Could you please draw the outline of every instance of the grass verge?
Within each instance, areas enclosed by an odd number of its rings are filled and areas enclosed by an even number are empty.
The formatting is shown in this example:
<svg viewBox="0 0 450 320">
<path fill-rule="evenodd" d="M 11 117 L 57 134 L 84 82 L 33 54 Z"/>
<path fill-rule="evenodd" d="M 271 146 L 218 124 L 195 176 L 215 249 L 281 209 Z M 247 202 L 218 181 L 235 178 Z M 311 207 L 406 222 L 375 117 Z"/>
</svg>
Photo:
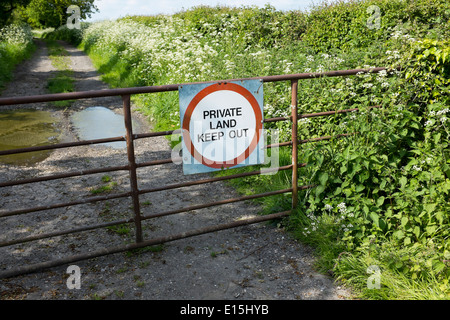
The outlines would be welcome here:
<svg viewBox="0 0 450 320">
<path fill-rule="evenodd" d="M 2 90 L 11 79 L 15 67 L 21 62 L 26 59 L 30 58 L 33 53 L 36 49 L 36 45 L 32 42 L 25 45 L 21 44 L 11 44 L 4 42 L 0 42 L 0 90 Z"/>
</svg>

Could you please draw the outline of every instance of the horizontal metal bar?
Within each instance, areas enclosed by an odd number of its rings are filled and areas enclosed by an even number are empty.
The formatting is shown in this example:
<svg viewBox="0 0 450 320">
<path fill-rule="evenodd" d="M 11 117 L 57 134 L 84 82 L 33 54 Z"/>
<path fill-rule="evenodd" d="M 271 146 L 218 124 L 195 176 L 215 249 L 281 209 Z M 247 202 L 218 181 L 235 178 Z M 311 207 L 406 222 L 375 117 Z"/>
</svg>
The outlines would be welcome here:
<svg viewBox="0 0 450 320">
<path fill-rule="evenodd" d="M 292 145 L 292 141 L 288 141 L 286 142 L 276 143 L 274 144 L 266 145 L 265 148 L 268 149 L 272 148 L 285 146 Z"/>
<path fill-rule="evenodd" d="M 346 109 L 333 111 L 329 111 L 316 113 L 304 114 L 299 114 L 297 119 L 302 118 L 306 118 L 324 116 L 337 114 L 350 112 L 359 110 L 359 108 L 355 108 L 351 109 Z M 276 117 L 274 118 L 268 118 L 263 120 L 265 123 L 282 121 L 291 120 L 291 117 Z M 372 106 L 368 107 L 369 109 L 374 108 L 380 108 L 383 106 L 379 105 L 375 105 L 377 106 Z"/>
<path fill-rule="evenodd" d="M 0 187 L 14 186 L 19 185 L 38 182 L 47 181 L 78 176 L 82 176 L 84 175 L 102 173 L 116 171 L 125 170 L 129 170 L 128 164 L 123 166 L 120 166 L 103 168 L 86 170 L 82 170 L 65 173 L 52 175 L 20 180 L 15 181 L 11 181 L 0 183 Z"/>
<path fill-rule="evenodd" d="M 298 140 L 298 144 L 304 144 L 310 142 L 314 142 L 324 140 L 328 140 L 334 138 L 344 137 L 357 134 L 357 132 L 353 133 L 339 134 L 338 135 L 330 136 L 324 136 L 315 138 L 311 138 L 302 140 Z M 292 141 L 288 141 L 286 142 L 269 145 L 266 146 L 266 148 L 280 147 L 283 146 L 292 145 Z"/>
<path fill-rule="evenodd" d="M 347 133 L 345 134 L 340 134 L 332 136 L 326 136 L 315 138 L 313 138 L 301 140 L 298 141 L 299 144 L 302 144 L 310 142 L 314 142 L 336 138 L 344 137 L 356 134 L 358 133 Z"/>
<path fill-rule="evenodd" d="M 42 206 L 25 209 L 16 210 L 2 213 L 0 213 L 0 218 L 4 217 L 17 215 L 29 213 L 34 212 L 54 209 L 71 206 L 90 203 L 120 198 L 127 197 L 131 196 L 131 192 L 124 192 L 126 193 L 115 194 L 96 197 L 87 198 L 87 199 L 70 202 L 51 205 L 46 206 Z"/>
<path fill-rule="evenodd" d="M 33 241 L 59 236 L 75 233 L 103 228 L 128 223 L 134 222 L 134 218 L 129 218 L 131 219 L 126 219 L 115 221 L 98 224 L 86 226 L 81 227 L 63 231 L 57 231 L 49 233 L 36 235 L 13 240 L 0 242 L 0 247 L 10 246 L 11 245 Z"/>
<path fill-rule="evenodd" d="M 288 188 L 290 189 L 285 189 L 268 192 L 260 194 L 251 195 L 234 198 L 213 202 L 197 205 L 182 208 L 158 213 L 157 214 L 145 215 L 142 216 L 142 220 L 144 220 L 171 215 L 189 211 L 202 209 L 215 206 L 232 203 L 243 201 L 256 199 L 271 196 L 277 195 L 285 193 L 292 192 L 292 188 Z M 305 189 L 314 187 L 316 185 L 309 185 L 307 186 L 302 186 L 298 189 Z"/>
<path fill-rule="evenodd" d="M 81 200 L 64 203 L 55 204 L 46 206 L 40 206 L 31 208 L 23 209 L 0 213 L 0 218 L 5 217 L 24 214 L 34 212 L 54 209 L 71 206 L 90 203 L 101 201 L 109 200 L 131 196 L 131 192 L 126 192 L 124 193 L 101 196 L 97 197 L 93 197 Z M 155 192 L 156 188 L 151 190 L 142 190 L 138 193 L 141 193 Z M 229 177 L 218 177 L 217 180 L 222 179 L 222 180 L 233 179 Z M 265 197 L 264 193 L 263 195 L 255 197 L 256 196 L 247 196 L 252 198 Z M 169 186 L 171 189 L 180 186 Z M 194 182 L 192 183 L 208 183 L 206 182 Z M 213 206 L 214 204 L 206 206 L 206 207 Z M 161 189 L 163 190 L 167 188 L 167 186 Z M 194 210 L 195 209 L 189 209 L 185 211 Z M 277 194 L 282 192 L 277 191 L 276 195 Z M 208 182 L 214 182 L 213 180 Z M 242 200 L 247 200 L 243 198 Z"/>
<path fill-rule="evenodd" d="M 29 152 L 41 151 L 80 146 L 114 142 L 126 141 L 126 136 L 119 136 L 121 137 L 116 137 L 97 139 L 78 141 L 47 145 L 41 146 L 30 147 L 17 149 L 4 150 L 0 151 L 0 156 L 4 155 L 8 155 Z M 136 134 L 133 135 L 133 139 L 138 139 L 152 137 L 162 136 L 167 135 L 178 134 L 182 131 L 179 129 L 175 129 L 177 130 Z"/>
<path fill-rule="evenodd" d="M 121 141 L 126 141 L 126 137 L 113 137 L 111 138 L 97 139 L 72 142 L 56 144 L 44 146 L 30 147 L 26 148 L 6 150 L 0 151 L 0 156 L 21 153 L 39 151 L 49 150 L 61 148 L 74 147 L 78 146 L 112 142 Z M 351 112 L 360 110 L 358 108 L 354 108 L 352 109 L 346 109 L 340 110 L 306 114 L 298 115 L 298 118 L 307 118 L 332 115 Z M 138 139 L 145 138 L 161 136 L 176 134 L 180 134 L 181 130 L 179 129 L 175 129 L 177 130 L 156 132 L 137 134 L 133 135 L 134 139 Z M 281 117 L 277 118 L 273 118 L 265 119 L 264 122 L 273 122 L 277 121 L 290 120 L 290 117 Z M 376 108 L 381 108 L 381 105 L 376 105 L 368 107 L 369 109 Z M 162 163 L 170 163 L 168 161 Z M 155 164 L 161 164 L 160 162 Z"/>
<path fill-rule="evenodd" d="M 298 118 L 309 118 L 314 117 L 325 116 L 343 113 L 346 113 L 360 110 L 360 108 L 354 108 L 350 109 L 347 109 L 332 111 L 321 112 L 317 113 L 304 114 L 300 114 L 299 113 Z M 376 108 L 380 108 L 383 106 L 379 105 L 374 105 L 376 106 L 371 106 L 367 108 L 369 109 Z"/>
<path fill-rule="evenodd" d="M 173 91 L 177 91 L 179 87 L 184 85 L 221 82 L 223 83 L 233 81 L 258 80 L 265 82 L 288 81 L 292 80 L 309 79 L 328 77 L 355 75 L 358 73 L 375 73 L 388 69 L 384 67 L 378 67 L 380 68 L 341 70 L 315 73 L 303 73 L 283 75 L 244 78 L 223 80 L 219 81 L 196 82 L 181 84 L 175 84 L 156 86 L 151 86 L 111 89 L 86 91 L 84 92 L 75 92 L 52 94 L 39 95 L 23 97 L 14 97 L 0 98 L 0 106 L 43 102 L 58 101 L 79 99 L 127 95 L 151 93 Z"/>
<path fill-rule="evenodd" d="M 291 117 L 277 117 L 273 118 L 268 118 L 263 120 L 264 123 L 275 122 L 289 120 L 291 120 Z"/>
<path fill-rule="evenodd" d="M 133 137 L 134 140 L 144 138 L 154 137 L 170 135 L 179 134 L 181 134 L 181 129 L 178 129 L 174 130 L 157 132 L 144 133 L 138 134 L 134 134 Z"/>
<path fill-rule="evenodd" d="M 142 241 L 142 242 L 100 249 L 86 253 L 74 255 L 59 259 L 34 264 L 0 272 L 0 279 L 5 278 L 9 278 L 21 275 L 39 271 L 50 268 L 68 264 L 88 259 L 137 249 L 178 240 L 195 236 L 238 227 L 282 218 L 290 215 L 291 211 L 282 212 L 245 219 L 235 221 L 223 224 L 215 225 L 201 228 L 163 237 Z"/>
<path fill-rule="evenodd" d="M 185 187 L 196 185 L 221 181 L 228 180 L 261 174 L 260 170 L 255 171 L 224 176 L 198 180 L 174 184 L 153 188 L 139 190 L 139 194 L 143 194 L 167 190 Z M 288 165 L 282 167 L 272 168 L 268 168 L 264 171 L 268 173 L 273 172 L 287 170 L 292 168 L 292 165 Z"/>
<path fill-rule="evenodd" d="M 0 156 L 4 155 L 8 155 L 29 152 L 40 151 L 57 149 L 64 148 L 81 146 L 86 145 L 91 145 L 96 144 L 113 142 L 122 141 L 126 141 L 126 137 L 110 137 L 112 138 L 107 138 L 88 140 L 79 141 L 63 143 L 54 144 L 41 146 L 30 147 L 17 149 L 4 150 L 0 151 Z"/>
<path fill-rule="evenodd" d="M 180 158 L 173 158 L 175 159 L 170 158 L 166 158 L 166 159 L 155 160 L 139 163 L 136 164 L 136 167 L 139 168 L 150 166 L 165 164 L 173 162 L 182 159 Z"/>
</svg>

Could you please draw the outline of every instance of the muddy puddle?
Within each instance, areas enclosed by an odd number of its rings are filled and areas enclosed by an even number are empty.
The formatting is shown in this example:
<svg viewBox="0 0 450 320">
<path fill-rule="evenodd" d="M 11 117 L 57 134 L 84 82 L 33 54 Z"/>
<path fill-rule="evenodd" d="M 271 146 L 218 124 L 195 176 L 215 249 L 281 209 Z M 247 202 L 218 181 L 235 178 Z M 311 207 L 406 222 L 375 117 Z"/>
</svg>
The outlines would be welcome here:
<svg viewBox="0 0 450 320">
<path fill-rule="evenodd" d="M 7 150 L 54 144 L 60 142 L 67 142 L 63 132 L 60 129 L 60 120 L 51 111 L 18 109 L 20 110 L 16 110 L 0 111 L 0 150 Z M 121 136 L 125 136 L 125 128 L 123 116 L 114 112 L 106 107 L 98 106 L 94 107 L 89 107 L 79 111 L 74 112 L 70 117 L 70 121 L 73 128 L 80 140 L 86 140 L 97 139 Z M 44 160 L 52 153 L 51 149 L 46 151 L 30 152 L 12 155 L 0 156 L 0 163 L 24 166 L 29 166 Z M 126 142 L 112 142 L 108 143 L 99 144 L 99 146 L 105 146 L 117 149 L 126 148 Z M 134 133 L 141 129 L 139 123 L 133 121 Z"/>
<path fill-rule="evenodd" d="M 71 118 L 71 122 L 74 127 L 77 134 L 81 140 L 86 140 L 106 138 L 121 136 L 125 136 L 126 132 L 123 116 L 114 112 L 106 107 L 98 106 L 94 107 L 89 107 L 73 114 Z M 126 142 L 113 142 L 109 143 L 104 143 L 100 145 L 118 149 L 126 148 Z M 137 132 L 140 128 L 139 124 L 133 121 L 133 131 Z"/>
<path fill-rule="evenodd" d="M 49 111 L 33 110 L 20 110 L 0 111 L 0 150 L 7 150 L 46 145 L 53 144 L 58 142 L 61 134 L 57 127 L 58 120 Z M 0 163 L 20 165 L 30 165 L 42 161 L 50 155 L 51 151 L 48 150 L 44 151 L 30 152 L 4 156 L 0 156 Z"/>
</svg>

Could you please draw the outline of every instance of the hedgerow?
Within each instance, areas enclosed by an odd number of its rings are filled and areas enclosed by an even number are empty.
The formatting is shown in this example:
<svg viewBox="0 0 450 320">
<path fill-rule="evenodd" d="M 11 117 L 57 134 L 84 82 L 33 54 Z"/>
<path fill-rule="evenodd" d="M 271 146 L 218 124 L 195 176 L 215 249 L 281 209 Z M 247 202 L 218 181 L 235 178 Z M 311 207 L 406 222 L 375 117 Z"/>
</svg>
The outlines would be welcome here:
<svg viewBox="0 0 450 320">
<path fill-rule="evenodd" d="M 0 89 L 4 86 L 6 82 L 10 80 L 12 76 L 12 72 L 17 64 L 31 55 L 35 48 L 31 28 L 25 24 L 11 24 L 0 29 Z"/>
</svg>

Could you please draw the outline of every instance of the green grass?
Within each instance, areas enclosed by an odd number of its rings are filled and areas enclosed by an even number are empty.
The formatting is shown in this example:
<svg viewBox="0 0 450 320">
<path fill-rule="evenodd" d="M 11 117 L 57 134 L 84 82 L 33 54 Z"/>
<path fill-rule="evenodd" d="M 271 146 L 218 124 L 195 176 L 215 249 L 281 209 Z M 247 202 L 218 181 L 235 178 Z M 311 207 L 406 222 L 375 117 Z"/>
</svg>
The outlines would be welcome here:
<svg viewBox="0 0 450 320">
<path fill-rule="evenodd" d="M 66 93 L 74 91 L 74 85 L 73 72 L 71 68 L 71 62 L 70 55 L 57 41 L 53 40 L 46 40 L 47 45 L 49 53 L 49 57 L 52 61 L 52 65 L 58 70 L 55 75 L 48 79 L 47 88 L 50 93 Z M 75 100 L 64 100 L 62 101 L 58 101 L 52 102 L 52 105 L 59 107 L 69 107 Z"/>
<path fill-rule="evenodd" d="M 36 49 L 36 45 L 32 42 L 26 45 L 20 44 L 12 44 L 5 42 L 0 42 L 0 93 L 5 86 L 12 78 L 13 72 L 16 66 L 20 63 L 26 59 L 30 58 L 33 53 Z"/>
</svg>

